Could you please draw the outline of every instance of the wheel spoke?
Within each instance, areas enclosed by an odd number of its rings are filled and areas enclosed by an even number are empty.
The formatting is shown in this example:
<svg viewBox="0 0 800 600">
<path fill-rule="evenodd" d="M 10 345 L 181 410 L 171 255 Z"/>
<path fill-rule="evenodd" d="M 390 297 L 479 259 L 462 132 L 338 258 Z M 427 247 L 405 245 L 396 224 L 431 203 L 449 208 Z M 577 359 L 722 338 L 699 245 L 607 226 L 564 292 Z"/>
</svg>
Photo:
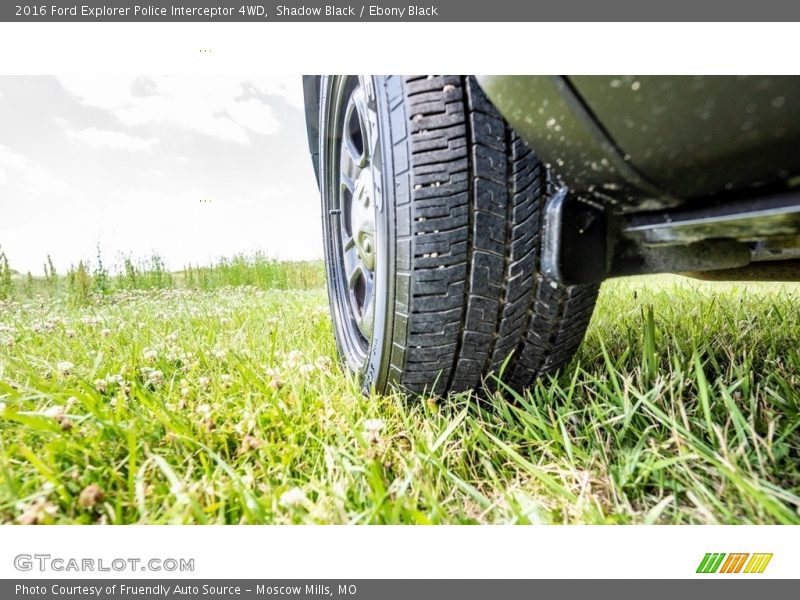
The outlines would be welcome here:
<svg viewBox="0 0 800 600">
<path fill-rule="evenodd" d="M 362 88 L 359 86 L 354 89 L 348 102 L 345 114 L 345 122 L 343 142 L 349 156 L 357 166 L 364 168 L 369 161 L 369 134 L 366 116 L 366 107 Z"/>
<path fill-rule="evenodd" d="M 364 277 L 364 271 L 363 266 L 359 261 L 355 266 L 348 276 L 348 288 L 354 293 L 357 284 L 360 279 Z"/>
<path fill-rule="evenodd" d="M 352 193 L 355 188 L 355 183 L 363 168 L 357 162 L 358 158 L 354 158 L 351 153 L 346 142 L 343 139 L 342 144 L 340 171 L 342 181 Z"/>
<path fill-rule="evenodd" d="M 374 291 L 374 274 L 368 270 L 368 275 L 365 279 L 366 286 L 365 290 L 364 305 L 367 306 L 371 305 L 372 303 Z"/>
<path fill-rule="evenodd" d="M 374 323 L 374 304 L 373 300 L 374 292 L 374 275 L 364 267 L 362 263 L 358 263 L 348 278 L 348 288 L 350 291 L 350 301 L 355 323 L 361 333 L 367 338 L 371 337 Z"/>
<path fill-rule="evenodd" d="M 373 122 L 369 117 L 370 113 L 367 104 L 366 95 L 360 86 L 357 91 L 357 95 L 355 99 L 355 105 L 359 115 L 360 120 L 361 132 L 363 140 L 363 158 L 366 163 L 370 163 L 375 155 L 375 145 L 377 142 L 377 134 L 373 127 Z"/>
<path fill-rule="evenodd" d="M 344 270 L 344 274 L 347 281 L 347 285 L 348 289 L 352 290 L 351 280 L 354 276 L 362 267 L 360 259 L 352 238 L 350 239 L 351 244 L 349 248 L 344 249 L 343 256 Z"/>
</svg>

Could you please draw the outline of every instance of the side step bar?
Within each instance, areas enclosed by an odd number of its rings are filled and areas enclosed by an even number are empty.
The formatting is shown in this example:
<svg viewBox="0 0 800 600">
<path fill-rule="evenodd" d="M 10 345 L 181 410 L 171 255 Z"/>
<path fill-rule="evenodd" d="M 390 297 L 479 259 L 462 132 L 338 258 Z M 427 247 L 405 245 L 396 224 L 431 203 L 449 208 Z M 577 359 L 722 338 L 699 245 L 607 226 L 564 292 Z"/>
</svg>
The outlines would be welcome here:
<svg viewBox="0 0 800 600">
<path fill-rule="evenodd" d="M 699 208 L 678 209 L 645 214 L 612 216 L 596 205 L 575 198 L 564 188 L 560 188 L 548 202 L 545 212 L 545 223 L 542 256 L 542 271 L 563 284 L 596 283 L 608 278 L 628 275 L 675 272 L 684 272 L 697 276 L 702 272 L 715 272 L 718 279 L 724 279 L 726 270 L 737 269 L 740 274 L 753 262 L 789 260 L 781 271 L 781 278 L 785 280 L 796 270 L 796 279 L 800 280 L 800 272 L 793 264 L 800 256 L 800 194 L 795 192 L 754 199 L 735 200 Z M 747 274 L 747 279 L 756 279 L 757 266 Z M 767 279 L 776 270 L 764 269 L 764 275 Z"/>
</svg>

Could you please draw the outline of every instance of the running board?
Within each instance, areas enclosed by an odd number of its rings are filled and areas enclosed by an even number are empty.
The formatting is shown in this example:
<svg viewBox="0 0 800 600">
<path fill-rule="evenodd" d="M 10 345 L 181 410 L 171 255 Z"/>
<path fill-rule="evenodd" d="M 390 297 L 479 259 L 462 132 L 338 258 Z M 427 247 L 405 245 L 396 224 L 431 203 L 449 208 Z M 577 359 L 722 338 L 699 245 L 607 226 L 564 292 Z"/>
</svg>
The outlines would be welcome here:
<svg viewBox="0 0 800 600">
<path fill-rule="evenodd" d="M 754 261 L 771 261 L 797 258 L 800 245 L 800 193 L 789 193 L 756 199 L 735 200 L 699 208 L 683 209 L 636 215 L 610 216 L 599 206 L 573 197 L 566 188 L 560 188 L 548 202 L 545 211 L 541 268 L 545 275 L 566 285 L 596 283 L 608 278 L 640 274 L 713 271 L 718 272 L 745 267 Z"/>
<path fill-rule="evenodd" d="M 800 193 L 788 193 L 761 199 L 732 201 L 702 209 L 675 211 L 651 215 L 632 216 L 621 232 L 624 237 L 636 239 L 645 244 L 685 244 L 713 238 L 727 238 L 742 241 L 757 241 L 769 237 L 797 235 L 800 230 Z"/>
</svg>

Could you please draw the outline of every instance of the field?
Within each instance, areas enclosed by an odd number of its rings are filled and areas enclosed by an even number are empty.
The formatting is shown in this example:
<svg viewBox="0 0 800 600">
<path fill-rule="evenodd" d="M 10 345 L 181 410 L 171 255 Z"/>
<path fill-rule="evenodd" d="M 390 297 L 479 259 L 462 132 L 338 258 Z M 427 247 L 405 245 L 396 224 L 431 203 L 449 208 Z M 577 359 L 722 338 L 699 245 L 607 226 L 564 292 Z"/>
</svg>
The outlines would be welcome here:
<svg viewBox="0 0 800 600">
<path fill-rule="evenodd" d="M 399 394 L 367 397 L 337 367 L 325 293 L 316 266 L 298 277 L 296 264 L 285 278 L 269 279 L 239 267 L 205 280 L 187 270 L 151 285 L 113 285 L 99 293 L 91 275 L 82 293 L 79 277 L 49 284 L 17 277 L 14 293 L 0 303 L 0 522 L 31 523 L 800 523 L 800 285 L 702 283 L 673 276 L 607 281 L 580 355 L 555 379 L 543 380 L 522 397 L 505 390 L 483 401 L 472 395 L 410 401 Z"/>
</svg>

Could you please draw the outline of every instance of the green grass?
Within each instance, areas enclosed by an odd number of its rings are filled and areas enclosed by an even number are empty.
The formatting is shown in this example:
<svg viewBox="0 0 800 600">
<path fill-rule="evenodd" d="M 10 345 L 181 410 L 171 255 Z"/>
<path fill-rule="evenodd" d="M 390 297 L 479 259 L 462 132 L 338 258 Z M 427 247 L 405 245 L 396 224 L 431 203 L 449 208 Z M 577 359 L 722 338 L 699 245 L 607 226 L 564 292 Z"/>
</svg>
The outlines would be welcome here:
<svg viewBox="0 0 800 600">
<path fill-rule="evenodd" d="M 189 265 L 178 271 L 170 271 L 164 259 L 157 254 L 137 259 L 122 255 L 110 269 L 102 262 L 100 250 L 95 260 L 83 260 L 69 268 L 66 274 L 57 273 L 49 255 L 43 265 L 44 276 L 34 276 L 31 272 L 23 273 L 11 269 L 6 256 L 0 246 L 0 301 L 17 297 L 32 299 L 44 296 L 52 298 L 63 296 L 72 305 L 91 305 L 101 296 L 124 290 L 188 289 L 211 290 L 226 286 L 252 286 L 262 289 L 311 289 L 325 286 L 325 269 L 322 260 L 304 261 L 279 261 L 259 252 L 220 259 L 209 265 Z"/>
<path fill-rule="evenodd" d="M 482 402 L 467 394 L 442 401 L 410 401 L 399 395 L 362 397 L 355 382 L 338 370 L 324 290 L 262 290 L 251 286 L 208 290 L 168 289 L 116 292 L 83 307 L 69 303 L 63 295 L 0 302 L 0 503 L 0 522 L 96 523 L 798 523 L 800 502 L 800 327 L 798 286 L 707 284 L 676 278 L 654 277 L 605 283 L 587 338 L 574 362 L 555 380 L 542 381 L 522 397 L 507 391 Z"/>
<path fill-rule="evenodd" d="M 190 288 L 209 290 L 228 285 L 233 286 L 250 285 L 265 289 L 309 289 L 323 286 L 325 282 L 325 270 L 323 261 L 303 261 L 281 262 L 259 253 L 252 255 L 237 255 L 230 259 L 221 259 L 214 265 L 206 267 L 187 267 L 180 274 L 183 285 Z"/>
</svg>

